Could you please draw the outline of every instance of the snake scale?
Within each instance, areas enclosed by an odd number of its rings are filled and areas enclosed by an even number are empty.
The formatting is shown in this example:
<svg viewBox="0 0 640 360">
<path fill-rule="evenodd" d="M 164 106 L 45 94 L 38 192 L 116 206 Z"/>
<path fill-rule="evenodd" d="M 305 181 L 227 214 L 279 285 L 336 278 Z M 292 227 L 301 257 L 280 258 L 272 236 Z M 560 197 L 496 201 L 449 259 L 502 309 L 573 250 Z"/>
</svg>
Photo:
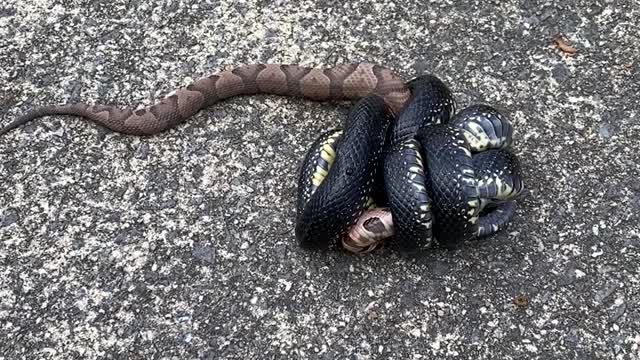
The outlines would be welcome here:
<svg viewBox="0 0 640 360">
<path fill-rule="evenodd" d="M 205 77 L 167 95 L 154 104 L 135 108 L 79 103 L 38 107 L 17 118 L 0 129 L 0 136 L 37 118 L 55 115 L 79 116 L 119 133 L 142 136 L 154 135 L 182 123 L 201 110 L 225 99 L 242 95 L 264 94 L 297 97 L 317 101 L 356 101 L 343 126 L 320 135 L 310 147 L 302 163 L 298 177 L 296 236 L 302 247 L 325 248 L 338 242 L 352 252 L 370 251 L 386 239 L 404 253 L 430 247 L 435 241 L 451 248 L 464 241 L 493 234 L 506 226 L 514 212 L 516 198 L 523 189 L 518 160 L 509 150 L 512 130 L 509 120 L 493 108 L 485 105 L 473 105 L 456 114 L 453 96 L 445 84 L 433 75 L 424 75 L 407 82 L 387 68 L 378 65 L 359 63 L 323 68 L 308 67 L 292 64 L 248 64 Z"/>
</svg>

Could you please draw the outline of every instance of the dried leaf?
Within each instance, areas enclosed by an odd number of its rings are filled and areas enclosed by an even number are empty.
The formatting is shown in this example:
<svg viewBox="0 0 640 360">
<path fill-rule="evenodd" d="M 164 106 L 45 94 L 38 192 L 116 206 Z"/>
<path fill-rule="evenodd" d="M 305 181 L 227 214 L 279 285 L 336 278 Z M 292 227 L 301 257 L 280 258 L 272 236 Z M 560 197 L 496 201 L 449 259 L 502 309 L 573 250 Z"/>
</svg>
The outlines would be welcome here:
<svg viewBox="0 0 640 360">
<path fill-rule="evenodd" d="M 556 48 L 557 48 L 564 53 L 569 55 L 573 55 L 575 54 L 577 50 L 572 46 L 567 43 L 560 35 L 556 35 L 553 39 L 554 44 Z"/>
<path fill-rule="evenodd" d="M 513 300 L 514 303 L 517 307 L 522 308 L 527 307 L 529 303 L 529 301 L 528 297 L 524 294 L 517 294 Z"/>
</svg>

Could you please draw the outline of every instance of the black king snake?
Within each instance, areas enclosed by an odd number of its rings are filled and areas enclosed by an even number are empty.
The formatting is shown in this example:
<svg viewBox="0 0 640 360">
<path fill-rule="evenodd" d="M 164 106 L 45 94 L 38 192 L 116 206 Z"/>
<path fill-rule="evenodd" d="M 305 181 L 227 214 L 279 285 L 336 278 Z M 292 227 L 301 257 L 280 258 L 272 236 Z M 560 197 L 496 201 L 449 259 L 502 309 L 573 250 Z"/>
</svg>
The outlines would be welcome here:
<svg viewBox="0 0 640 360">
<path fill-rule="evenodd" d="M 335 129 L 319 136 L 306 154 L 299 177 L 296 235 L 302 246 L 323 248 L 339 240 L 349 252 L 369 252 L 386 240 L 403 253 L 411 253 L 431 247 L 435 242 L 451 249 L 465 241 L 486 237 L 503 229 L 514 216 L 516 198 L 524 189 L 518 160 L 511 150 L 513 129 L 509 119 L 489 105 L 472 105 L 455 114 L 455 101 L 448 87 L 435 76 L 426 75 L 407 82 L 412 95 L 396 117 L 380 96 L 372 95 L 359 100 L 352 109 L 343 129 Z"/>
</svg>

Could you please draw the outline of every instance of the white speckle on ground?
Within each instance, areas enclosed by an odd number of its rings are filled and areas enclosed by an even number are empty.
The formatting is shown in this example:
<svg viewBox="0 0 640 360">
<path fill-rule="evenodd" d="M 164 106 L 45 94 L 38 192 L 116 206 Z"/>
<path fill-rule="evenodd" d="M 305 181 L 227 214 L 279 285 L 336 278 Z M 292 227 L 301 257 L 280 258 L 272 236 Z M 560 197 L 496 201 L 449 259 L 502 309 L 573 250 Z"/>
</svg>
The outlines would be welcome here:
<svg viewBox="0 0 640 360">
<path fill-rule="evenodd" d="M 46 117 L 0 138 L 0 339 L 0 358 L 178 358 L 235 359 L 283 358 L 416 359 L 447 358 L 502 359 L 640 359 L 638 258 L 640 243 L 640 124 L 638 120 L 640 11 L 633 1 L 500 2 L 486 3 L 387 1 L 330 3 L 310 1 L 162 1 L 116 0 L 109 2 L 5 0 L 0 6 L 0 125 L 34 106 L 78 101 L 139 106 L 228 66 L 257 62 L 277 62 L 319 65 L 364 61 L 385 65 L 408 79 L 423 72 L 433 72 L 451 86 L 460 106 L 485 101 L 508 112 L 515 125 L 515 149 L 525 172 L 526 195 L 509 230 L 456 251 L 435 250 L 421 258 L 404 258 L 387 249 L 366 256 L 305 252 L 297 246 L 293 231 L 296 170 L 307 147 L 319 132 L 338 125 L 348 113 L 348 104 L 328 104 L 266 96 L 229 100 L 199 113 L 187 123 L 158 136 L 139 138 L 112 134 L 85 121 L 69 117 Z M 578 50 L 574 56 L 563 55 L 550 40 L 559 32 Z M 526 307 L 515 304 L 516 294 L 526 296 Z"/>
</svg>

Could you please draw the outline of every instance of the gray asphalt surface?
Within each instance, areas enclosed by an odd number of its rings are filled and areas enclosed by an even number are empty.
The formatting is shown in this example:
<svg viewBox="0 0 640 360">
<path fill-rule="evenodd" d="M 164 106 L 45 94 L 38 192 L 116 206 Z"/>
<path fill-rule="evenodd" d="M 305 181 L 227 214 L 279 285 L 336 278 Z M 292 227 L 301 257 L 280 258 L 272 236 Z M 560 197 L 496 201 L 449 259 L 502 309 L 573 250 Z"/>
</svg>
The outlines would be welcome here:
<svg viewBox="0 0 640 360">
<path fill-rule="evenodd" d="M 449 84 L 461 106 L 482 101 L 504 109 L 514 122 L 517 153 L 522 160 L 528 190 L 508 231 L 453 252 L 439 249 L 419 258 L 405 258 L 385 249 L 366 256 L 352 256 L 336 251 L 315 253 L 299 249 L 294 238 L 295 171 L 314 136 L 344 120 L 349 104 L 326 104 L 269 96 L 233 99 L 204 110 L 186 124 L 156 137 L 142 138 L 114 134 L 80 119 L 50 116 L 0 138 L 0 359 L 188 358 L 237 359 L 640 359 L 639 257 L 640 239 L 640 86 L 640 5 L 635 1 L 422 2 L 377 0 L 372 2 L 136 0 L 95 1 L 5 0 L 0 6 L 0 123 L 4 124 L 33 106 L 82 100 L 99 104 L 146 104 L 193 79 L 236 64 L 262 62 L 319 65 L 364 61 L 385 65 L 408 78 L 431 71 Z M 552 45 L 552 37 L 560 32 L 578 52 L 570 57 Z"/>
</svg>

